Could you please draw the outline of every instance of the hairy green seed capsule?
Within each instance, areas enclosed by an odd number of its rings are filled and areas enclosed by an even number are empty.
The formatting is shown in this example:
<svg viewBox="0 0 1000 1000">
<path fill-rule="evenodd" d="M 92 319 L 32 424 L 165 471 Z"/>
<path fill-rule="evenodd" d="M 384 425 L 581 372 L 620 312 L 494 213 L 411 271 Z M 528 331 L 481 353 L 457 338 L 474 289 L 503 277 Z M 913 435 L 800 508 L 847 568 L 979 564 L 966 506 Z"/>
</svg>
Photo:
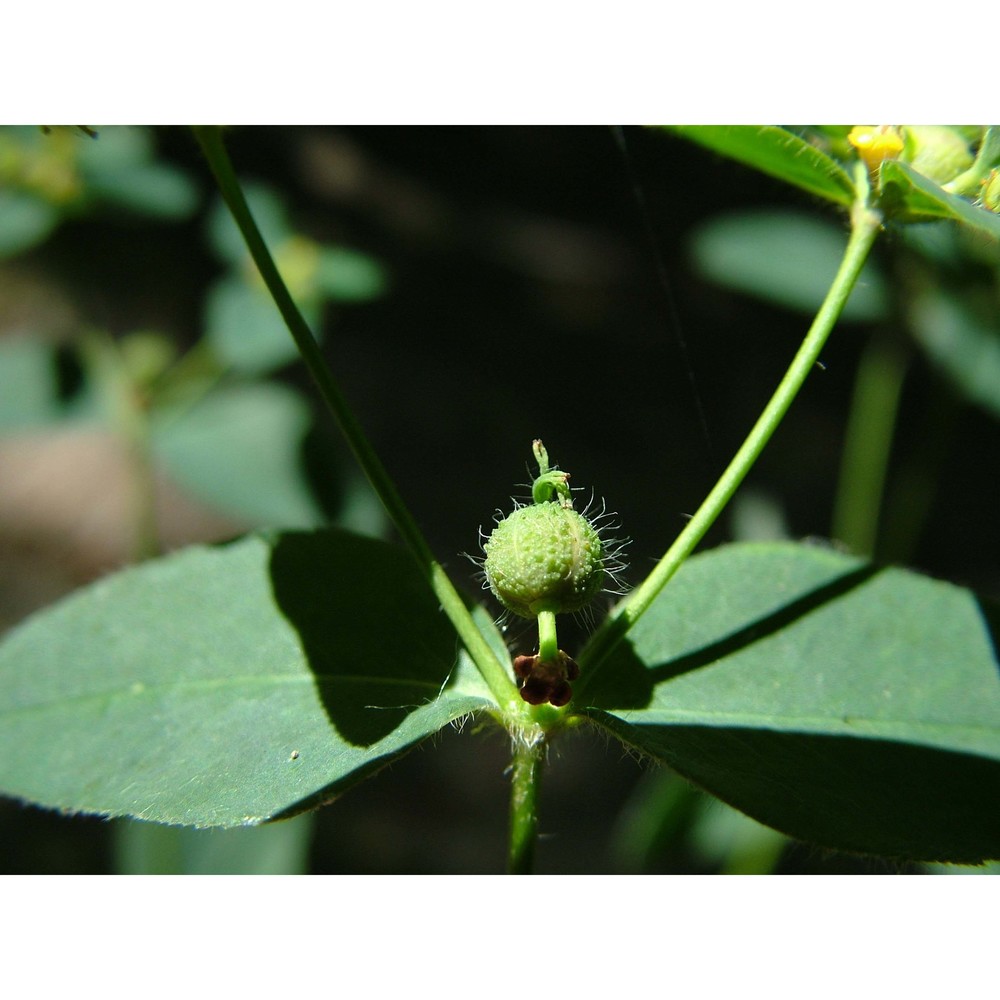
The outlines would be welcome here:
<svg viewBox="0 0 1000 1000">
<path fill-rule="evenodd" d="M 521 617 L 534 618 L 542 611 L 561 613 L 580 611 L 601 592 L 604 581 L 602 544 L 597 531 L 587 519 L 572 508 L 557 501 L 552 501 L 519 508 L 498 524 L 484 545 L 486 577 L 492 592 L 507 609 Z"/>
</svg>

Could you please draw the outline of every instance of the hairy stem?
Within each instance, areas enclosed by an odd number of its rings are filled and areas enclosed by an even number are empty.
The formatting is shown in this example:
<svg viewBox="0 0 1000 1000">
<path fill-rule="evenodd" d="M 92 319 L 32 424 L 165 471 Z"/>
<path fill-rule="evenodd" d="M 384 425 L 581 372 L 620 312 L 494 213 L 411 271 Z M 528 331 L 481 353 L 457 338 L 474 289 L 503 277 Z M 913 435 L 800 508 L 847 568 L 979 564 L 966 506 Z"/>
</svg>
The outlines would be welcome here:
<svg viewBox="0 0 1000 1000">
<path fill-rule="evenodd" d="M 720 478 L 689 522 L 647 578 L 600 628 L 579 657 L 583 677 L 577 687 L 577 699 L 593 677 L 598 666 L 627 632 L 643 615 L 663 588 L 698 544 L 724 509 L 778 427 L 816 362 L 856 282 L 881 226 L 881 215 L 868 204 L 868 186 L 862 165 L 857 175 L 858 197 L 851 212 L 851 233 L 842 261 L 825 299 L 787 371 L 749 434 Z"/>
<path fill-rule="evenodd" d="M 251 255 L 325 403 L 337 422 L 352 452 L 402 538 L 415 557 L 442 607 L 499 704 L 507 714 L 524 717 L 524 704 L 519 698 L 507 665 L 501 663 L 474 622 L 462 598 L 437 560 L 344 397 L 308 325 L 293 301 L 252 216 L 224 146 L 220 127 L 196 126 L 193 130 L 224 198 L 241 232 Z"/>
<path fill-rule="evenodd" d="M 511 799 L 507 870 L 509 874 L 532 874 L 535 844 L 537 837 L 537 810 L 541 776 L 547 744 L 543 738 L 530 743 L 518 741 L 515 745 L 511 776 Z"/>
</svg>

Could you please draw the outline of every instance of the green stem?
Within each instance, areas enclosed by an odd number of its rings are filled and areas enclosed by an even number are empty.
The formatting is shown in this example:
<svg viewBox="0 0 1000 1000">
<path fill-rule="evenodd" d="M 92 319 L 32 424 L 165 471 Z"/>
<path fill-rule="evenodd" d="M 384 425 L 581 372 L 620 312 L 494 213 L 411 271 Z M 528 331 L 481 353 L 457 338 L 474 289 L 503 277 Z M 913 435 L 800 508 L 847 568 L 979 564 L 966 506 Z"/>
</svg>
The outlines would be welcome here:
<svg viewBox="0 0 1000 1000">
<path fill-rule="evenodd" d="M 337 422 L 350 448 L 403 540 L 417 560 L 442 607 L 499 704 L 509 714 L 526 719 L 525 705 L 519 698 L 507 665 L 503 664 L 490 647 L 474 622 L 463 600 L 440 564 L 434 557 L 428 544 L 354 415 L 333 376 L 308 325 L 294 303 L 251 214 L 223 143 L 220 128 L 212 126 L 194 126 L 193 130 L 224 198 L 239 228 L 261 276 L 277 306 L 324 401 Z"/>
<path fill-rule="evenodd" d="M 816 362 L 857 280 L 881 226 L 881 215 L 868 205 L 868 184 L 861 166 L 856 178 L 859 195 L 851 212 L 851 233 L 842 261 L 825 299 L 785 375 L 739 450 L 698 510 L 650 574 L 595 634 L 579 658 L 582 676 L 577 688 L 577 698 L 592 679 L 598 666 L 628 631 L 640 618 L 704 536 L 730 500 L 776 430 Z"/>
<path fill-rule="evenodd" d="M 832 536 L 859 555 L 874 555 L 894 430 L 906 368 L 906 355 L 900 347 L 881 338 L 875 338 L 866 348 L 859 363 L 846 433 L 832 527 Z"/>
<path fill-rule="evenodd" d="M 544 663 L 554 661 L 558 655 L 559 650 L 557 636 L 555 612 L 550 611 L 539 611 L 537 618 L 539 637 L 539 660 Z"/>
<path fill-rule="evenodd" d="M 515 744 L 512 768 L 511 789 L 510 829 L 507 870 L 509 874 L 532 874 L 535 844 L 537 837 L 537 810 L 542 767 L 546 750 L 545 739 L 538 739 L 531 743 L 519 742 Z"/>
</svg>

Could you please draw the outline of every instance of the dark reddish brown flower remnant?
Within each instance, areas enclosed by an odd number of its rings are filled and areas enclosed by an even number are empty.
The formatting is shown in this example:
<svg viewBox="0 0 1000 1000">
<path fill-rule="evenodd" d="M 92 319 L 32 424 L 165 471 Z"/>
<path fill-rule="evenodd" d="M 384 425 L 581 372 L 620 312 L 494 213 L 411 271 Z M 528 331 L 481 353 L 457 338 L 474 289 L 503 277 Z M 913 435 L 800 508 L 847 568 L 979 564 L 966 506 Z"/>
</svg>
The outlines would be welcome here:
<svg viewBox="0 0 1000 1000">
<path fill-rule="evenodd" d="M 557 707 L 567 704 L 572 696 L 572 690 L 569 682 L 574 680 L 579 676 L 580 670 L 576 662 L 561 649 L 553 660 L 543 661 L 536 655 L 519 655 L 514 660 L 513 669 L 520 682 L 520 694 L 523 700 L 533 705 L 539 705 L 547 702 Z"/>
</svg>

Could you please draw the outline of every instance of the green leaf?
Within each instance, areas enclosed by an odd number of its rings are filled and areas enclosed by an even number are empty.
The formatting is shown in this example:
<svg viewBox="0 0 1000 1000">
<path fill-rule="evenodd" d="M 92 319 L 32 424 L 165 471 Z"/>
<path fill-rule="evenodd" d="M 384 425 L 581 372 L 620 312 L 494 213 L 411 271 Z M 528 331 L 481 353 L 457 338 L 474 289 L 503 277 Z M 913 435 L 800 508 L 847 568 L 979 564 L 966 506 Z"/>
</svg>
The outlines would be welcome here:
<svg viewBox="0 0 1000 1000">
<path fill-rule="evenodd" d="M 109 126 L 100 128 L 96 138 L 77 142 L 74 147 L 79 164 L 87 179 L 150 161 L 154 155 L 153 134 L 148 126 Z"/>
<path fill-rule="evenodd" d="M 812 315 L 822 303 L 840 264 L 848 238 L 842 228 L 817 217 L 798 212 L 775 210 L 755 210 L 727 214 L 704 223 L 695 231 L 692 241 L 692 251 L 696 264 L 703 275 L 727 287 Z M 871 322 L 883 317 L 887 309 L 886 293 L 880 276 L 871 265 L 867 264 L 842 313 L 842 318 Z"/>
<path fill-rule="evenodd" d="M 165 219 L 182 219 L 188 217 L 198 205 L 199 193 L 193 182 L 178 170 L 160 162 L 148 164 L 123 165 L 119 168 L 100 172 L 89 179 L 90 192 L 116 204 L 132 210 Z"/>
<path fill-rule="evenodd" d="M 954 299 L 937 292 L 930 292 L 917 297 L 910 306 L 909 315 L 912 332 L 935 366 L 949 378 L 966 398 L 1000 417 L 1000 328 L 974 316 L 968 308 Z"/>
<path fill-rule="evenodd" d="M 10 337 L 0 339 L 0 430 L 7 432 L 48 425 L 70 419 L 82 420 L 95 417 L 99 411 L 99 402 L 91 385 L 84 378 L 79 380 L 73 356 L 61 357 L 56 345 L 29 338 Z"/>
<path fill-rule="evenodd" d="M 43 241 L 59 222 L 59 213 L 56 208 L 33 195 L 16 191 L 0 190 L 0 258 L 14 256 Z"/>
<path fill-rule="evenodd" d="M 241 372 L 260 374 L 288 364 L 298 356 L 297 349 L 273 301 L 263 288 L 258 289 L 235 275 L 218 280 L 212 287 L 207 297 L 205 322 L 207 339 L 220 361 Z M 301 306 L 307 322 L 315 329 L 318 309 Z"/>
<path fill-rule="evenodd" d="M 96 139 L 75 145 L 87 193 L 138 212 L 166 219 L 182 219 L 191 214 L 197 206 L 199 198 L 198 188 L 187 175 L 167 163 L 155 161 L 155 143 L 149 128 L 129 126 L 101 128 Z"/>
<path fill-rule="evenodd" d="M 844 206 L 850 206 L 855 198 L 854 184 L 840 164 L 806 141 L 783 128 L 775 126 L 671 126 L 671 131 L 710 149 L 815 195 Z"/>
<path fill-rule="evenodd" d="M 33 340 L 9 338 L 0 340 L 0 429 L 8 430 L 41 425 L 58 420 L 64 412 L 65 404 L 59 397 L 56 374 L 56 358 L 53 346 Z"/>
<path fill-rule="evenodd" d="M 46 807 L 204 827 L 248 825 L 293 814 L 331 798 L 451 722 L 494 705 L 410 556 L 383 543 L 333 531 L 250 537 L 226 547 L 190 549 L 107 578 L 28 620 L 0 643 L 0 790 Z"/>
<path fill-rule="evenodd" d="M 920 174 L 902 162 L 891 160 L 883 163 L 880 171 L 881 199 L 887 214 L 902 221 L 926 221 L 941 218 L 951 219 L 972 227 L 995 238 L 1000 240 L 1000 216 L 946 191 L 934 182 Z"/>
<path fill-rule="evenodd" d="M 628 744 L 665 763 L 748 815 L 788 835 L 835 849 L 920 860 L 975 862 L 1000 856 L 1000 690 L 995 633 L 1000 614 L 969 591 L 898 569 L 878 568 L 852 557 L 808 545 L 746 544 L 725 547 L 690 560 L 582 692 L 594 720 Z"/>
<path fill-rule="evenodd" d="M 319 250 L 319 257 L 316 277 L 317 289 L 332 299 L 344 302 L 363 302 L 377 297 L 385 292 L 386 282 L 383 269 L 373 258 L 361 252 L 344 247 L 322 246 Z"/>
<path fill-rule="evenodd" d="M 272 250 L 292 234 L 283 202 L 277 194 L 265 185 L 247 182 L 242 185 L 244 196 L 265 241 Z M 249 254 L 239 230 L 221 196 L 216 202 L 208 221 L 208 234 L 211 245 L 221 259 L 239 268 L 249 267 Z"/>
<path fill-rule="evenodd" d="M 205 500 L 241 519 L 250 527 L 302 528 L 319 526 L 324 516 L 312 493 L 303 465 L 302 445 L 311 420 L 308 404 L 293 390 L 274 383 L 257 383 L 214 390 L 196 405 L 176 415 L 165 413 L 154 422 L 154 446 L 177 480 Z"/>
</svg>

